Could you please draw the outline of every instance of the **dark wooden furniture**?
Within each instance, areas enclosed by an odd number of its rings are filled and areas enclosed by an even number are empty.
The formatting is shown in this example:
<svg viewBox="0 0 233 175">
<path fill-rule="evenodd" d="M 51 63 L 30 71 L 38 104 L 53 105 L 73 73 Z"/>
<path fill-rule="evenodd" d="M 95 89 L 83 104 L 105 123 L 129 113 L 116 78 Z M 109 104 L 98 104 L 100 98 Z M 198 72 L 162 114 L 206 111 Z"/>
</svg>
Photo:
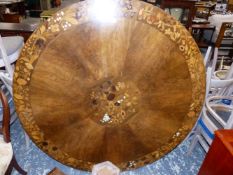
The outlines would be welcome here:
<svg viewBox="0 0 233 175">
<path fill-rule="evenodd" d="M 198 174 L 199 175 L 232 175 L 233 173 L 233 130 L 219 130 L 215 132 L 215 137 L 213 142 L 206 156 Z"/>
<path fill-rule="evenodd" d="M 196 10 L 195 7 L 195 2 L 196 4 L 197 0 L 163 0 L 161 3 L 161 8 L 164 9 L 180 8 L 183 9 L 181 20 L 181 24 L 182 23 L 184 24 L 186 28 L 190 30 L 192 26 L 192 21 L 194 18 Z M 187 20 L 185 21 L 182 20 L 182 18 L 187 18 Z"/>
<path fill-rule="evenodd" d="M 207 21 L 210 15 L 210 12 L 215 9 L 216 4 L 215 3 L 211 3 L 203 1 L 198 1 L 200 2 L 196 2 L 195 5 L 196 11 L 195 13 L 196 17 L 205 18 Z"/>
<path fill-rule="evenodd" d="M 224 62 L 228 65 L 230 65 L 232 63 L 233 51 L 233 32 L 232 34 L 233 27 L 233 23 L 225 22 L 223 22 L 220 29 L 218 36 L 215 43 L 215 47 L 217 47 L 221 52 L 222 53 L 217 56 L 220 58 L 222 58 L 224 55 Z M 228 33 L 229 31 L 230 35 L 228 35 Z"/>
<path fill-rule="evenodd" d="M 11 142 L 10 135 L 10 110 L 8 105 L 8 101 L 2 91 L 0 91 L 0 99 L 2 104 L 3 110 L 3 115 L 2 128 L 0 128 L 0 134 L 4 135 L 3 136 L 4 141 L 7 143 Z M 8 175 L 10 175 L 14 167 L 20 174 L 25 175 L 27 174 L 18 164 L 14 155 L 13 153 L 13 157 L 7 170 L 5 174 Z"/>
<path fill-rule="evenodd" d="M 25 4 L 24 0 L 5 0 L 7 1 L 2 0 L 1 2 L 0 0 L 0 6 L 4 6 L 10 8 L 11 11 L 14 12 L 18 12 L 16 13 L 22 16 L 25 16 Z"/>
<path fill-rule="evenodd" d="M 37 25 L 30 25 L 22 23 L 0 23 L 0 32 L 1 36 L 12 36 L 19 35 L 24 37 L 24 41 L 28 41 L 27 40 L 31 35 L 37 27 Z"/>
<path fill-rule="evenodd" d="M 69 22 L 66 26 L 58 20 L 52 19 L 48 22 L 43 23 L 29 39 L 21 53 L 21 57 L 17 61 L 14 74 L 14 101 L 17 113 L 25 130 L 36 144 L 44 151 L 54 158 L 67 165 L 86 170 L 91 170 L 94 164 L 108 160 L 112 162 L 121 169 L 131 169 L 145 165 L 158 159 L 176 147 L 188 134 L 196 121 L 204 99 L 205 89 L 205 70 L 201 53 L 187 30 L 164 12 L 158 8 L 142 1 L 130 1 L 115 1 L 117 18 L 111 22 L 103 16 L 92 16 L 88 18 L 84 15 L 90 10 L 88 1 L 83 1 L 72 6 L 62 12 L 58 12 L 53 16 L 60 16 Z"/>
<path fill-rule="evenodd" d="M 229 38 L 229 39 L 232 38 L 233 40 L 233 36 L 229 37 L 225 35 L 226 30 L 230 28 L 233 28 L 233 23 L 229 22 L 223 22 L 220 29 L 218 36 L 215 43 L 215 47 L 216 47 L 220 48 L 221 44 L 222 44 L 223 40 Z"/>
<path fill-rule="evenodd" d="M 228 0 L 228 4 L 227 9 L 232 12 L 233 12 L 233 0 Z"/>
<path fill-rule="evenodd" d="M 2 22 L 15 23 L 20 23 L 22 20 L 22 16 L 18 14 L 2 14 L 3 19 Z"/>
<path fill-rule="evenodd" d="M 215 30 L 215 26 L 208 24 L 193 24 L 192 27 L 192 34 L 195 40 L 196 41 L 199 48 L 206 48 L 212 44 L 211 41 L 212 43 L 212 38 Z M 204 32 L 205 31 L 207 30 L 210 30 L 212 33 L 209 39 L 207 40 L 203 38 Z"/>
</svg>

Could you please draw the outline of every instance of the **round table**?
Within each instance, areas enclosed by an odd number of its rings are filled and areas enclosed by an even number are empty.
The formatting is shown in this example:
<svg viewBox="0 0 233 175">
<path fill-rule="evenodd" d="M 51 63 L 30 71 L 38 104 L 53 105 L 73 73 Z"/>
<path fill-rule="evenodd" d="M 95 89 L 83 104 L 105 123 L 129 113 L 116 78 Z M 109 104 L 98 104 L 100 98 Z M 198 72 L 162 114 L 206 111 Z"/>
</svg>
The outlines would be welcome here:
<svg viewBox="0 0 233 175">
<path fill-rule="evenodd" d="M 123 170 L 140 167 L 157 160 L 175 148 L 188 134 L 197 119 L 203 103 L 205 91 L 205 73 L 202 57 L 197 46 L 189 33 L 180 23 L 160 9 L 144 2 L 131 0 L 122 0 L 112 1 L 104 0 L 100 1 L 83 1 L 72 5 L 58 12 L 36 30 L 24 46 L 20 58 L 17 62 L 14 75 L 14 100 L 21 123 L 30 137 L 38 147 L 55 159 L 69 166 L 85 170 L 90 170 L 94 164 L 109 160 L 115 164 Z"/>
</svg>

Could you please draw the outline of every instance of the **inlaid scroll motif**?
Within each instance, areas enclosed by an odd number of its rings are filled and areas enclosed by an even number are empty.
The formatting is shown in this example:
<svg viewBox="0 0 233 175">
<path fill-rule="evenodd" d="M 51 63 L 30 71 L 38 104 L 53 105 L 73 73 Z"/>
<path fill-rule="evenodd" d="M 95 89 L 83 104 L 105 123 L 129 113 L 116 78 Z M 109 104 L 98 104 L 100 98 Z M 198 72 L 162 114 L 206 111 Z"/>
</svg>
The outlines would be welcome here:
<svg viewBox="0 0 233 175">
<path fill-rule="evenodd" d="M 138 20 L 141 21 L 145 21 L 149 24 L 151 25 L 152 24 L 156 21 L 156 17 L 153 13 L 153 6 L 146 6 L 139 10 L 138 16 Z"/>
</svg>

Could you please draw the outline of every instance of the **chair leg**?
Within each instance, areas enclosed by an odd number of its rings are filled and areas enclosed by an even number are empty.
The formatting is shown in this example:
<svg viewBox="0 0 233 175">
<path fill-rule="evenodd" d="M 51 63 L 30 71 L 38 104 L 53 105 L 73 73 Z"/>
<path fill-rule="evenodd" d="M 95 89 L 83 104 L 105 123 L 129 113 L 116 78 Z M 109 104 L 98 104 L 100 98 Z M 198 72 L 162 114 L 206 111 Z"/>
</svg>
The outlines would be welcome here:
<svg viewBox="0 0 233 175">
<path fill-rule="evenodd" d="M 192 152 L 196 145 L 198 141 L 198 135 L 196 134 L 192 137 L 194 137 L 190 144 L 189 148 L 187 152 L 187 155 L 191 155 Z"/>
<path fill-rule="evenodd" d="M 6 173 L 5 171 L 5 175 L 11 175 L 13 168 L 13 162 L 11 161 L 8 167 Z"/>
<path fill-rule="evenodd" d="M 14 155 L 13 154 L 12 162 L 13 166 L 19 173 L 23 175 L 27 175 L 27 172 L 22 169 L 17 162 L 17 161 Z"/>
<path fill-rule="evenodd" d="M 30 145 L 29 139 L 30 141 L 29 137 L 25 131 L 24 130 L 25 141 L 27 150 L 29 147 L 29 143 Z"/>
</svg>

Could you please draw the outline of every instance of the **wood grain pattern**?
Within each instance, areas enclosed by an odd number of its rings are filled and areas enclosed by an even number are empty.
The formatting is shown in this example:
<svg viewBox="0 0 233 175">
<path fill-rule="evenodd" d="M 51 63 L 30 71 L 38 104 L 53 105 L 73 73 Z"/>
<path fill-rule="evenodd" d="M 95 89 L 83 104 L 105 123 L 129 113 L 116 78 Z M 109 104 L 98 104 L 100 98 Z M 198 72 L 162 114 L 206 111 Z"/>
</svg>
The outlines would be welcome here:
<svg viewBox="0 0 233 175">
<path fill-rule="evenodd" d="M 90 16 L 88 9 L 92 1 L 86 1 L 75 4 L 59 12 L 48 21 L 41 25 L 37 31 L 33 34 L 26 44 L 17 63 L 14 78 L 14 97 L 16 108 L 23 126 L 35 143 L 44 151 L 59 161 L 70 166 L 86 170 L 90 170 L 93 165 L 107 160 L 111 161 L 122 169 L 130 169 L 145 165 L 156 160 L 176 147 L 184 138 L 192 127 L 200 111 L 204 96 L 205 82 L 203 62 L 199 51 L 191 36 L 182 25 L 159 9 L 148 4 L 138 1 L 122 1 L 117 1 L 119 6 L 117 19 L 115 23 L 99 23 Z"/>
</svg>

